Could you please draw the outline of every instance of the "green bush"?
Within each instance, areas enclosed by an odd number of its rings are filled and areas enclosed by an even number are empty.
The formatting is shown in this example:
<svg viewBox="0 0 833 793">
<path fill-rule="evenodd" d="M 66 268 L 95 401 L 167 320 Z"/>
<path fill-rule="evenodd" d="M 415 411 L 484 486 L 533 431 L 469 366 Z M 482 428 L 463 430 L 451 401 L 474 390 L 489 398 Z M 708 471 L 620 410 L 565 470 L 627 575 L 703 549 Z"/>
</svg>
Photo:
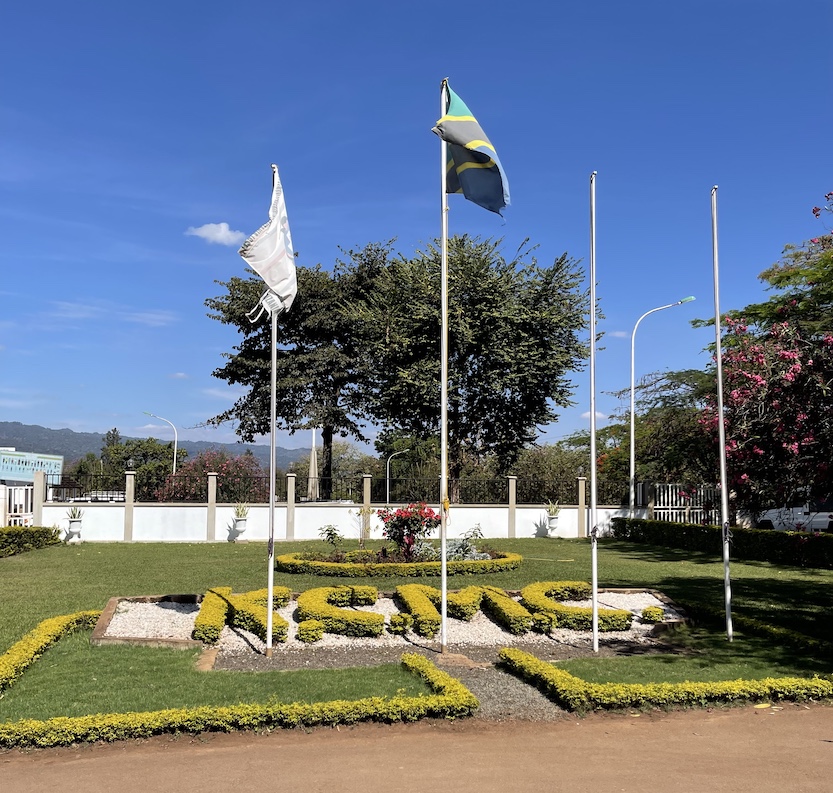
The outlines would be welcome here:
<svg viewBox="0 0 833 793">
<path fill-rule="evenodd" d="M 202 599 L 199 612 L 196 618 L 192 638 L 210 644 L 214 644 L 218 642 L 223 629 L 226 625 L 231 587 L 216 587 L 207 591 Z"/>
<path fill-rule="evenodd" d="M 55 642 L 76 629 L 93 627 L 102 612 L 96 611 L 86 611 L 73 614 L 51 618 L 43 621 L 0 656 L 0 692 L 12 685 L 27 668 Z"/>
<path fill-rule="evenodd" d="M 61 543 L 58 527 L 10 526 L 8 527 L 0 527 L 0 558 L 9 556 Z"/>
<path fill-rule="evenodd" d="M 482 608 L 498 623 L 511 633 L 515 635 L 523 634 L 531 630 L 533 623 L 532 614 L 522 605 L 508 596 L 505 591 L 496 587 L 487 586 L 482 588 L 483 592 Z"/>
<path fill-rule="evenodd" d="M 418 635 L 429 638 L 434 637 L 441 628 L 441 616 L 436 607 L 441 597 L 441 592 L 433 587 L 421 584 L 408 584 L 397 586 L 395 594 L 404 611 L 411 615 L 413 622 L 413 630 Z"/>
<path fill-rule="evenodd" d="M 776 564 L 825 569 L 833 569 L 833 534 L 814 534 L 733 527 L 731 531 L 731 555 L 737 559 L 770 562 Z M 617 517 L 611 520 L 614 538 L 636 543 L 643 543 L 703 552 L 711 554 L 719 554 L 722 547 L 722 528 L 718 526 L 707 526 Z"/>
<path fill-rule="evenodd" d="M 384 615 L 374 612 L 350 611 L 342 607 L 374 604 L 378 598 L 378 592 L 375 587 L 365 586 L 342 586 L 338 587 L 321 587 L 308 590 L 300 594 L 297 600 L 298 620 L 316 619 L 324 623 L 326 632 L 350 636 L 380 636 L 384 629 Z"/>
<path fill-rule="evenodd" d="M 644 623 L 654 624 L 662 622 L 664 619 L 664 613 L 663 609 L 657 606 L 648 606 L 643 609 L 641 613 L 641 618 Z"/>
<path fill-rule="evenodd" d="M 380 563 L 362 563 L 362 556 L 355 556 L 358 552 L 349 552 L 344 556 L 358 559 L 358 563 L 342 562 L 328 562 L 301 558 L 304 554 L 294 553 L 281 555 L 276 558 L 276 570 L 288 573 L 327 576 L 350 577 L 424 577 L 439 576 L 441 572 L 441 562 Z M 447 575 L 468 575 L 497 573 L 517 568 L 524 559 L 520 554 L 504 553 L 497 557 L 483 560 L 447 561 Z"/>
<path fill-rule="evenodd" d="M 549 633 L 554 627 L 583 631 L 592 630 L 592 607 L 567 606 L 556 601 L 560 599 L 585 599 L 590 596 L 590 585 L 584 582 L 561 581 L 563 582 L 537 582 L 524 587 L 521 591 L 520 603 L 533 613 L 541 613 L 549 615 L 549 619 L 537 618 L 533 623 L 537 629 Z M 628 630 L 632 625 L 633 614 L 628 610 L 598 608 L 598 628 L 603 632 Z"/>
<path fill-rule="evenodd" d="M 314 643 L 322 639 L 325 631 L 325 624 L 319 620 L 309 619 L 300 622 L 298 626 L 297 635 L 297 639 L 302 642 L 308 644 Z"/>
<path fill-rule="evenodd" d="M 570 674 L 557 666 L 514 648 L 502 648 L 499 653 L 500 662 L 506 669 L 520 678 L 534 685 L 560 706 L 572 711 L 585 712 L 590 710 L 607 709 L 680 706 L 705 706 L 712 703 L 728 703 L 740 701 L 797 701 L 833 698 L 833 681 L 821 678 L 770 678 L 748 681 L 743 680 L 703 682 L 630 684 L 612 683 L 597 684 L 587 682 Z"/>
</svg>

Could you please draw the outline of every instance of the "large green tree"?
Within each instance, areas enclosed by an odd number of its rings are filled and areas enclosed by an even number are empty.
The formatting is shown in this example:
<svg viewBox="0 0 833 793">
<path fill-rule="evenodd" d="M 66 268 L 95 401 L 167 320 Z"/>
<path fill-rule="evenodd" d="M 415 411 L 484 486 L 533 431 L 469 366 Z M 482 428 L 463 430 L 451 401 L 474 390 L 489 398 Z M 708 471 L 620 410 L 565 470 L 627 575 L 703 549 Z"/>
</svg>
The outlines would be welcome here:
<svg viewBox="0 0 833 793">
<path fill-rule="evenodd" d="M 322 428 L 321 490 L 326 499 L 332 475 L 332 448 L 334 436 L 351 437 L 365 442 L 365 423 L 372 418 L 367 410 L 368 394 L 367 357 L 361 354 L 362 331 L 358 324 L 354 304 L 371 285 L 377 273 L 382 270 L 389 254 L 389 245 L 370 245 L 357 252 L 350 251 L 347 262 L 339 262 L 334 272 L 299 266 L 297 270 L 298 293 L 290 311 L 279 316 L 277 327 L 277 426 L 290 432 L 316 427 Z M 232 353 L 224 354 L 228 362 L 213 373 L 216 377 L 248 389 L 231 408 L 209 420 L 210 425 L 235 421 L 237 434 L 246 442 L 269 433 L 271 351 L 271 320 L 265 315 L 254 325 L 246 315 L 256 304 L 264 288 L 259 276 L 217 282 L 226 290 L 224 294 L 206 301 L 212 318 L 236 327 L 243 337 Z"/>
<path fill-rule="evenodd" d="M 499 242 L 462 236 L 449 240 L 449 360 L 448 419 L 450 476 L 458 479 L 468 463 L 482 464 L 493 457 L 501 473 L 507 471 L 523 448 L 536 439 L 540 427 L 557 419 L 557 408 L 572 405 L 569 374 L 581 368 L 589 349 L 583 336 L 588 322 L 588 300 L 576 262 L 563 255 L 547 268 L 538 264 L 531 247 L 525 242 L 511 258 L 503 257 Z M 391 259 L 376 280 L 376 288 L 363 303 L 362 315 L 370 344 L 364 350 L 376 364 L 373 371 L 372 413 L 388 429 L 418 438 L 436 437 L 440 429 L 440 249 L 434 243 L 412 257 Z"/>
</svg>

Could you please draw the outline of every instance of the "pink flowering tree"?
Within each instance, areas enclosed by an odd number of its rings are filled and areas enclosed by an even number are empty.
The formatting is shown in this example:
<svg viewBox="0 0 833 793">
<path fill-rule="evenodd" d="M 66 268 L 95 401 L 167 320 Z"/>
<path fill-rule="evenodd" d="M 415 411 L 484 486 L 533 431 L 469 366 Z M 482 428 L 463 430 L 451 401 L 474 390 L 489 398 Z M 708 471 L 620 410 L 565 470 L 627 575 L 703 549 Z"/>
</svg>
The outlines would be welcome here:
<svg viewBox="0 0 833 793">
<path fill-rule="evenodd" d="M 754 331 L 740 320 L 728 317 L 723 357 L 725 425 L 730 488 L 735 492 L 738 504 L 754 513 L 770 507 L 788 503 L 795 497 L 829 493 L 833 484 L 829 462 L 833 428 L 833 332 L 818 336 L 805 334 L 800 325 L 786 320 L 772 323 L 766 330 Z M 702 415 L 702 423 L 717 436 L 717 405 L 713 397 Z"/>
<path fill-rule="evenodd" d="M 187 461 L 179 467 L 175 477 L 169 477 L 156 496 L 161 501 L 204 500 L 203 492 L 207 492 L 207 473 L 212 472 L 217 473 L 217 501 L 223 503 L 236 503 L 240 502 L 253 503 L 268 501 L 268 475 L 262 469 L 258 460 L 250 453 L 234 456 L 222 450 L 208 450 Z"/>
</svg>

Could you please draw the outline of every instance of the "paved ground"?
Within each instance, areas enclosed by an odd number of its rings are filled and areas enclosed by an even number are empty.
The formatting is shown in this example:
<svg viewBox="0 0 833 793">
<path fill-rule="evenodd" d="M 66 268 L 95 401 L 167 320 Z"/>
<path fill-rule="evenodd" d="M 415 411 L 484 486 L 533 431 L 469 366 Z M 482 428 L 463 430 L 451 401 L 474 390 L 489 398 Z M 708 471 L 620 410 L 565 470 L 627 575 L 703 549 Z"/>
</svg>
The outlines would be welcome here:
<svg viewBox="0 0 833 793">
<path fill-rule="evenodd" d="M 31 793 L 56 790 L 83 793 L 95 791 L 204 793 L 208 791 L 271 791 L 317 793 L 406 793 L 444 789 L 460 793 L 516 793 L 547 791 L 575 793 L 653 793 L 706 791 L 713 793 L 833 791 L 833 706 L 785 704 L 783 709 L 740 708 L 634 715 L 593 715 L 582 719 L 570 716 L 550 722 L 469 720 L 393 725 L 367 724 L 349 728 L 250 734 L 163 737 L 149 740 L 63 749 L 0 753 L 0 789 L 5 793 Z"/>
</svg>

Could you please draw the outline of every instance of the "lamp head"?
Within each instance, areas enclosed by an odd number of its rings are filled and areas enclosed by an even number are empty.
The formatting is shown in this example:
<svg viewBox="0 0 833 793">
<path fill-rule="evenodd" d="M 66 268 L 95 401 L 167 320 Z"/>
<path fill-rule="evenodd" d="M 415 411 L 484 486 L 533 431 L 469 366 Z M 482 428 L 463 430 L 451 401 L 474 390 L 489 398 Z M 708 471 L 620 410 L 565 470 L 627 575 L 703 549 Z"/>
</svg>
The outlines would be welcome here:
<svg viewBox="0 0 833 793">
<path fill-rule="evenodd" d="M 687 296 L 679 301 L 680 304 L 691 302 L 697 299 L 693 296 Z"/>
</svg>

